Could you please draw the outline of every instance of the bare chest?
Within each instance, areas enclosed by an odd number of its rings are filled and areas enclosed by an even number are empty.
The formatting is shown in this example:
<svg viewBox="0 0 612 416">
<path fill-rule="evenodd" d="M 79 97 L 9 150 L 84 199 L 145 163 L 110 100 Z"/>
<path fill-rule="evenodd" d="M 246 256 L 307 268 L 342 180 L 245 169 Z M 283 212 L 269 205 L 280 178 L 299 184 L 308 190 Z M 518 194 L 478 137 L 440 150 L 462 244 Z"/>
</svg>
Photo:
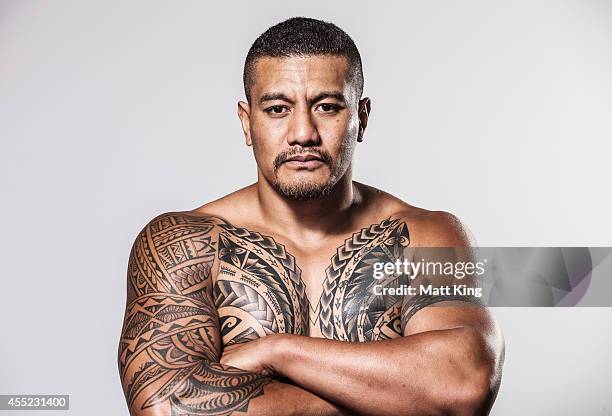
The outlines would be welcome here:
<svg viewBox="0 0 612 416">
<path fill-rule="evenodd" d="M 247 229 L 224 225 L 218 240 L 217 254 L 219 265 L 213 293 L 219 316 L 224 345 L 246 341 L 276 333 L 289 333 L 349 341 L 365 341 L 394 338 L 400 335 L 401 297 L 384 295 L 381 287 L 402 284 L 400 276 L 388 276 L 383 279 L 377 279 L 374 272 L 376 263 L 394 262 L 402 258 L 403 248 L 409 244 L 407 225 L 399 220 L 385 220 L 347 236 L 338 246 L 295 256 L 273 238 Z"/>
</svg>

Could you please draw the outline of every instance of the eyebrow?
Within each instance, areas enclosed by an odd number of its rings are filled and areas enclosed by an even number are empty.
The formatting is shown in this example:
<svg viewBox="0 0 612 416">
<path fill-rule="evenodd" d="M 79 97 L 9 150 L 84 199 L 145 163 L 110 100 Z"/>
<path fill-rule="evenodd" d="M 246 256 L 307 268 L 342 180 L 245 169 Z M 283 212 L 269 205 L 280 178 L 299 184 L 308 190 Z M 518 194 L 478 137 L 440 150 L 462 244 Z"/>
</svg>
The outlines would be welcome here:
<svg viewBox="0 0 612 416">
<path fill-rule="evenodd" d="M 337 100 L 343 103 L 345 103 L 346 100 L 344 95 L 339 91 L 323 91 L 316 96 L 311 100 L 311 104 L 322 100 L 328 98 L 332 98 Z"/>
<path fill-rule="evenodd" d="M 265 93 L 260 97 L 259 101 L 260 105 L 268 101 L 274 101 L 278 100 L 285 101 L 290 103 L 294 102 L 288 98 L 285 94 L 281 93 Z"/>
<path fill-rule="evenodd" d="M 346 102 L 345 96 L 339 91 L 323 91 L 310 100 L 311 105 L 312 104 L 327 98 L 332 98 L 337 100 L 343 103 Z M 259 100 L 259 105 L 269 101 L 274 101 L 279 100 L 284 101 L 289 103 L 293 103 L 293 101 L 283 93 L 266 93 L 261 96 Z"/>
</svg>

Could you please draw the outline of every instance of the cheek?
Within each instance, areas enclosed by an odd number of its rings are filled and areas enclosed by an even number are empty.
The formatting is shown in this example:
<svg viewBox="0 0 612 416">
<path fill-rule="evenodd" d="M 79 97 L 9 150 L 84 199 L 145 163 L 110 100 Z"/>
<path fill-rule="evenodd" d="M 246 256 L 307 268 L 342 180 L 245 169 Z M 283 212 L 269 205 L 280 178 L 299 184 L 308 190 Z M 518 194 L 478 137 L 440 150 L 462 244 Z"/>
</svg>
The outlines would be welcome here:
<svg viewBox="0 0 612 416">
<path fill-rule="evenodd" d="M 279 146 L 282 146 L 286 136 L 286 123 L 282 123 L 275 120 L 271 121 L 267 120 L 259 120 L 255 119 L 251 124 L 251 137 L 253 142 L 253 146 L 265 151 L 264 149 L 269 148 L 277 150 Z"/>
<path fill-rule="evenodd" d="M 273 161 L 276 156 L 272 149 L 270 149 L 265 140 L 257 140 L 253 139 L 253 152 L 256 162 L 258 166 L 261 170 L 267 171 L 272 169 Z"/>
<path fill-rule="evenodd" d="M 358 130 L 358 122 L 354 122 L 353 117 L 349 118 L 339 118 L 332 121 L 324 126 L 321 131 L 321 135 L 324 143 L 327 141 L 331 150 L 338 155 L 342 152 L 344 152 L 352 147 L 353 142 L 356 141 Z"/>
<path fill-rule="evenodd" d="M 268 161 L 273 160 L 281 152 L 285 136 L 285 128 L 279 123 L 270 123 L 254 120 L 251 125 L 251 130 L 250 130 L 253 149 L 256 160 L 265 164 Z"/>
</svg>

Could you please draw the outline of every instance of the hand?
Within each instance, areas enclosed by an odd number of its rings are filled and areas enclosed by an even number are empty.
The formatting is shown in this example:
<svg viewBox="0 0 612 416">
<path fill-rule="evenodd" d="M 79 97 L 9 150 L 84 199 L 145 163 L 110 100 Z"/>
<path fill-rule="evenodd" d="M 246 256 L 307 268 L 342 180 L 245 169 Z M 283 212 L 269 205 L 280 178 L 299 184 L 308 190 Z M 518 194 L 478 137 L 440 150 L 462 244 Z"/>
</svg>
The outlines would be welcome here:
<svg viewBox="0 0 612 416">
<path fill-rule="evenodd" d="M 274 375 L 277 373 L 274 367 L 275 358 L 277 358 L 277 348 L 280 340 L 287 334 L 273 334 L 245 343 L 231 345 L 224 348 L 220 363 L 244 370 L 269 376 Z"/>
</svg>

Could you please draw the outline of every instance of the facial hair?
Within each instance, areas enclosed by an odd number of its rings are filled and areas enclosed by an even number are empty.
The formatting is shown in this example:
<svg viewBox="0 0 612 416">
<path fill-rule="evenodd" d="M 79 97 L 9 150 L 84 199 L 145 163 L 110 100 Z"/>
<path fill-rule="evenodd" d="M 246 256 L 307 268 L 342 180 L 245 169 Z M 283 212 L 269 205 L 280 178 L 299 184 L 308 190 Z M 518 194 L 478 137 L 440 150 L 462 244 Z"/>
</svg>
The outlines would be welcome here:
<svg viewBox="0 0 612 416">
<path fill-rule="evenodd" d="M 275 159 L 273 163 L 274 171 L 274 179 L 271 183 L 272 187 L 282 195 L 290 199 L 300 201 L 311 200 L 325 197 L 330 194 L 338 179 L 334 173 L 334 161 L 331 155 L 325 150 L 312 148 L 305 148 L 298 146 L 287 151 L 280 153 Z M 278 180 L 278 171 L 283 163 L 289 159 L 299 155 L 314 155 L 330 168 L 331 175 L 325 183 L 321 183 L 305 182 L 288 184 Z"/>
</svg>

